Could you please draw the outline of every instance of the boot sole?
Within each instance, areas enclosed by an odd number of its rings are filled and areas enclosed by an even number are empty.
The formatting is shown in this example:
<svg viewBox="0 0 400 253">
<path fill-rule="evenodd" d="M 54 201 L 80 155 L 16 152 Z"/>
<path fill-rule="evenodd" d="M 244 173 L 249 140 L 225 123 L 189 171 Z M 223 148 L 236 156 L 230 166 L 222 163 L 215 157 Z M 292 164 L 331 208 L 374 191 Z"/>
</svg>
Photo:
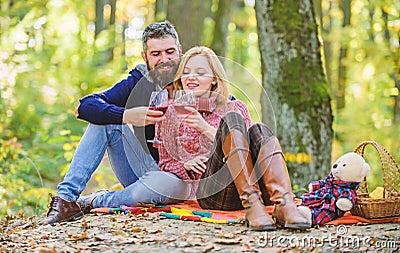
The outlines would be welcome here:
<svg viewBox="0 0 400 253">
<path fill-rule="evenodd" d="M 81 213 L 78 213 L 68 218 L 61 220 L 55 223 L 67 222 L 74 221 L 75 221 L 80 219 L 84 217 L 84 213 L 83 212 L 79 212 Z"/>
<path fill-rule="evenodd" d="M 255 231 L 271 231 L 276 230 L 276 226 L 274 225 L 270 225 L 257 228 L 259 227 L 252 227 L 248 221 L 246 219 L 245 223 L 247 228 L 248 227 L 250 230 Z"/>
<path fill-rule="evenodd" d="M 291 229 L 300 230 L 305 230 L 311 228 L 311 225 L 307 223 L 293 224 L 285 224 L 284 222 L 276 220 L 276 224 L 281 228 Z"/>
<path fill-rule="evenodd" d="M 71 221 L 75 221 L 80 219 L 83 218 L 84 215 L 83 212 L 78 212 L 80 213 L 75 214 L 72 216 L 62 220 L 54 221 L 51 222 L 47 221 L 42 221 L 37 224 L 39 225 L 55 225 L 57 223 L 67 222 Z"/>
<path fill-rule="evenodd" d="M 65 219 L 61 220 L 57 222 L 54 223 L 57 223 L 66 222 L 75 221 L 80 219 L 84 217 L 84 213 L 83 212 L 79 212 L 81 213 L 78 213 L 72 216 Z"/>
<path fill-rule="evenodd" d="M 82 212 L 78 213 L 67 220 L 69 221 L 73 221 L 78 220 L 84 217 L 84 213 L 81 211 Z"/>
</svg>

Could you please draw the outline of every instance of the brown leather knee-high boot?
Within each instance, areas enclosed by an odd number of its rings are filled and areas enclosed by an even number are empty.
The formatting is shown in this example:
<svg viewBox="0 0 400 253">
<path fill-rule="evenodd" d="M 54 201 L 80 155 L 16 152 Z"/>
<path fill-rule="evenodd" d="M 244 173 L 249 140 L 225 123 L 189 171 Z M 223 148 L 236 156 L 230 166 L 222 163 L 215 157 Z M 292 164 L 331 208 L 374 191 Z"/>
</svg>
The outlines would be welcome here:
<svg viewBox="0 0 400 253">
<path fill-rule="evenodd" d="M 251 230 L 274 230 L 276 227 L 272 218 L 267 212 L 261 198 L 261 193 L 254 172 L 248 145 L 247 141 L 241 132 L 233 129 L 225 138 L 222 148 L 225 157 L 224 160 L 228 166 L 244 208 L 246 209 L 246 220 Z"/>
<path fill-rule="evenodd" d="M 275 203 L 275 209 L 273 215 L 278 226 L 295 229 L 304 229 L 312 227 L 309 222 L 298 210 L 294 202 L 294 196 L 292 189 L 288 172 L 279 141 L 274 137 L 273 137 L 262 146 L 259 152 L 257 160 L 257 164 L 262 174 L 262 179 L 269 193 L 271 202 Z"/>
</svg>

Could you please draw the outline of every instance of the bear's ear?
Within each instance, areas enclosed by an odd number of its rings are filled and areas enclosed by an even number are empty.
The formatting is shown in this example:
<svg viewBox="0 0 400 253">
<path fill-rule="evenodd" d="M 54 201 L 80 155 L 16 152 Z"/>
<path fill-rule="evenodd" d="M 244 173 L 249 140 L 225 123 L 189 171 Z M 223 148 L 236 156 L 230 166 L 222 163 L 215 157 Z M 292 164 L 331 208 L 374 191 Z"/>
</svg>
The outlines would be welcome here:
<svg viewBox="0 0 400 253">
<path fill-rule="evenodd" d="M 362 175 L 363 177 L 367 176 L 370 172 L 370 167 L 368 163 L 364 162 L 363 166 Z"/>
</svg>

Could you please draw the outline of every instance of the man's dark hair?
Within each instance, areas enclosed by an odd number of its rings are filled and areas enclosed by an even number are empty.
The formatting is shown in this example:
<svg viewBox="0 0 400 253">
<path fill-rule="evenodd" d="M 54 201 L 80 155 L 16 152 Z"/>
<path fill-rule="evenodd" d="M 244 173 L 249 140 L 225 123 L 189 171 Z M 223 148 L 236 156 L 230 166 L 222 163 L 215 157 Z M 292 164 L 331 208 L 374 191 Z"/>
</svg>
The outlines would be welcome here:
<svg viewBox="0 0 400 253">
<path fill-rule="evenodd" d="M 178 35 L 176 31 L 174 26 L 168 21 L 167 20 L 162 22 L 153 23 L 149 25 L 144 29 L 142 37 L 142 44 L 143 50 L 146 54 L 147 48 L 147 41 L 150 39 L 157 39 L 162 38 L 169 35 L 176 39 L 176 44 L 179 48 L 179 44 L 180 46 Z"/>
</svg>

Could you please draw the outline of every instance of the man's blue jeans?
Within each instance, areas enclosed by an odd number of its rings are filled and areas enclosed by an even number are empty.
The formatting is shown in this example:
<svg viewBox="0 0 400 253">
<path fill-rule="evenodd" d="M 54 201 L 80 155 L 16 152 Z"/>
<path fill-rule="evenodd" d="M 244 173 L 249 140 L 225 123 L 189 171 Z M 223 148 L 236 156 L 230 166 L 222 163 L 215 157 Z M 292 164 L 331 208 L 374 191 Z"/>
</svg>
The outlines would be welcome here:
<svg viewBox="0 0 400 253">
<path fill-rule="evenodd" d="M 171 203 L 191 198 L 193 194 L 193 185 L 180 179 L 173 174 L 168 172 L 161 171 L 156 162 L 149 153 L 146 153 L 137 138 L 127 125 L 101 125 L 89 124 L 78 146 L 67 173 L 64 178 L 63 182 L 58 185 L 57 195 L 62 198 L 68 201 L 76 201 L 100 163 L 107 150 L 112 168 L 119 181 L 124 187 L 124 189 L 108 193 L 97 197 L 93 203 L 93 207 L 118 207 L 122 205 L 134 206 L 139 202 L 159 204 L 166 203 Z"/>
</svg>

